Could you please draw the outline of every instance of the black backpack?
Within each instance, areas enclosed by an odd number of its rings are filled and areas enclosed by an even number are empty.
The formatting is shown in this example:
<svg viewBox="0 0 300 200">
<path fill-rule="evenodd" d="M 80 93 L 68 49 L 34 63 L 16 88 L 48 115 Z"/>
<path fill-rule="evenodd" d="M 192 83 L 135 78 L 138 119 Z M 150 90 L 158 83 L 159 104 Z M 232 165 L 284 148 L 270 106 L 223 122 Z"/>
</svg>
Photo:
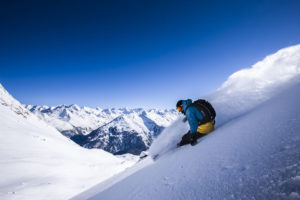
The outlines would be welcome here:
<svg viewBox="0 0 300 200">
<path fill-rule="evenodd" d="M 216 114 L 216 113 L 212 105 L 207 101 L 203 99 L 198 99 L 189 105 L 186 109 L 191 106 L 195 106 L 202 114 L 204 119 L 202 121 L 201 119 L 201 124 L 202 124 L 215 120 Z"/>
</svg>

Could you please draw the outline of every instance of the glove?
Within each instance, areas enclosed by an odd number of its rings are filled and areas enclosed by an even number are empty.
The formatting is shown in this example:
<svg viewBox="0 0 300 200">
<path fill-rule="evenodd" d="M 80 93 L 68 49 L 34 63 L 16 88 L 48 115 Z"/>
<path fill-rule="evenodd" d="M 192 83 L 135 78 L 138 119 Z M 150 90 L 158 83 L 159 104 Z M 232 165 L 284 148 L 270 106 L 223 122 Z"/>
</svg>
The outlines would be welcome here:
<svg viewBox="0 0 300 200">
<path fill-rule="evenodd" d="M 191 135 L 189 130 L 187 133 L 183 135 L 181 140 L 180 143 L 177 144 L 177 146 L 182 146 L 190 143 L 191 141 Z"/>
</svg>

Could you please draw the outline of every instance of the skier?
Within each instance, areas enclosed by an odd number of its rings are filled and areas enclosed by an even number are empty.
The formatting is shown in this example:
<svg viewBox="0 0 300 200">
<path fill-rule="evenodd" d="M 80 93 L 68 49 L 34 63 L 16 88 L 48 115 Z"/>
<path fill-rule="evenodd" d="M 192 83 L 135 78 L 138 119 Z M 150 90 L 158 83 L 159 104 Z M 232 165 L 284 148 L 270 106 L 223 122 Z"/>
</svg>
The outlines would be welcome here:
<svg viewBox="0 0 300 200">
<path fill-rule="evenodd" d="M 214 130 L 215 118 L 216 114 L 214 109 L 208 101 L 200 99 L 192 103 L 192 99 L 189 99 L 185 100 L 179 100 L 176 105 L 178 111 L 184 114 L 185 115 L 190 127 L 190 131 L 188 131 L 184 136 L 183 134 L 182 140 L 176 145 L 178 146 L 182 146 L 188 144 L 194 145 L 197 143 L 197 139 L 206 135 Z"/>
</svg>

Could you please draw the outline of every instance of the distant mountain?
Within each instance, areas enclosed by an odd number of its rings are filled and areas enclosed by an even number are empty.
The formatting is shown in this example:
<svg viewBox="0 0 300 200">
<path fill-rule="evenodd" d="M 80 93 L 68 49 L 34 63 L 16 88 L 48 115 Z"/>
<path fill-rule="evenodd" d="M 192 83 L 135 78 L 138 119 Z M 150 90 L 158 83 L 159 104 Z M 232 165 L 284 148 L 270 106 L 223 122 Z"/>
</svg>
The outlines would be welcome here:
<svg viewBox="0 0 300 200">
<path fill-rule="evenodd" d="M 56 107 L 40 106 L 35 106 L 27 105 L 26 108 L 43 120 L 53 126 L 63 134 L 82 146 L 89 148 L 99 148 L 115 154 L 119 154 L 128 153 L 137 154 L 149 148 L 154 138 L 161 133 L 164 128 L 168 126 L 178 118 L 179 113 L 174 110 L 150 109 L 146 110 L 141 108 L 137 109 L 129 109 L 125 108 L 119 109 L 104 109 L 98 108 L 80 107 L 77 105 L 61 105 Z"/>
<path fill-rule="evenodd" d="M 100 126 L 105 124 L 112 120 L 119 115 L 123 112 L 120 110 L 103 110 L 99 108 L 94 109 L 86 107 L 80 107 L 77 105 L 68 105 L 70 106 L 62 105 L 54 107 L 42 106 L 37 106 L 25 105 L 26 108 L 43 120 L 49 124 L 53 126 L 58 130 L 65 136 L 70 137 L 76 135 L 85 135 L 96 129 Z"/>
<path fill-rule="evenodd" d="M 100 148 L 112 153 L 117 154 L 130 153 L 134 154 L 138 154 L 143 151 L 149 148 L 154 138 L 161 133 L 165 126 L 161 125 L 157 122 L 152 119 L 154 114 L 155 115 L 159 116 L 156 111 L 153 110 L 149 112 L 142 110 L 138 112 L 133 112 L 128 114 L 124 114 L 116 118 L 109 123 L 95 130 L 88 135 L 84 136 L 73 136 L 71 139 L 87 148 Z M 177 114 L 173 113 L 169 113 L 168 119 L 171 117 L 176 118 Z M 159 117 L 163 119 L 162 120 L 166 119 L 166 113 Z"/>
</svg>

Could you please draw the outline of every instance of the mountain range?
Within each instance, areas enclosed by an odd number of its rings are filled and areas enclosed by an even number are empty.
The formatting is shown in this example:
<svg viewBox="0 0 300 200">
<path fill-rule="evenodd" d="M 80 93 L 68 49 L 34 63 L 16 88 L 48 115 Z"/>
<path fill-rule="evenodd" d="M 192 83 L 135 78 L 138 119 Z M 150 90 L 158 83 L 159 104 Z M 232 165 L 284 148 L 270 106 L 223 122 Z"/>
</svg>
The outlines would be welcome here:
<svg viewBox="0 0 300 200">
<path fill-rule="evenodd" d="M 164 128 L 168 126 L 178 118 L 179 114 L 176 110 L 172 109 L 168 110 L 158 109 L 148 109 L 148 110 L 140 108 L 136 109 L 120 108 L 122 109 L 107 109 L 83 107 L 82 108 L 75 104 L 69 106 L 63 105 L 54 107 L 25 105 L 25 107 L 45 122 L 54 127 L 64 135 L 84 147 L 89 148 L 98 148 L 116 154 L 122 154 L 127 153 L 138 154 L 142 151 L 147 150 L 150 146 L 154 138 L 160 134 Z"/>
</svg>

